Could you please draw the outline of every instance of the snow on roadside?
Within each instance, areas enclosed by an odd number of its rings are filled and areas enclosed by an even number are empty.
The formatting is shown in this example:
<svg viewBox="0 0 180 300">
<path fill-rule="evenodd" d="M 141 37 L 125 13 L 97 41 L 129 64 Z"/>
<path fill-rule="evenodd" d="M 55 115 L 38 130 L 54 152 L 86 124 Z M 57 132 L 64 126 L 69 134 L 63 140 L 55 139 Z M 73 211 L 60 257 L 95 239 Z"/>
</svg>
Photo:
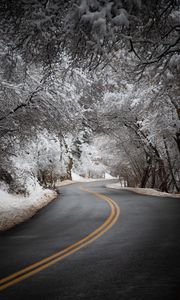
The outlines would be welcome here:
<svg viewBox="0 0 180 300">
<path fill-rule="evenodd" d="M 115 184 L 110 184 L 106 185 L 107 188 L 118 189 L 123 190 L 132 191 L 139 194 L 145 195 L 158 196 L 163 197 L 167 197 L 180 198 L 180 194 L 174 194 L 163 192 L 158 191 L 151 188 L 139 188 L 127 187 L 123 187 L 122 188 L 121 183 L 113 183 Z"/>
<path fill-rule="evenodd" d="M 56 183 L 56 186 L 57 188 L 68 185 L 73 184 L 73 181 L 71 180 L 63 180 L 65 181 L 60 181 Z"/>
<path fill-rule="evenodd" d="M 87 179 L 73 172 L 72 172 L 71 176 L 72 174 L 72 180 L 76 182 L 76 181 L 79 182 L 87 182 L 90 180 L 88 179 Z"/>
<path fill-rule="evenodd" d="M 73 172 L 71 173 L 72 177 L 72 181 L 77 182 L 87 182 L 102 181 L 103 180 L 104 182 L 105 178 L 100 178 L 96 179 L 90 178 L 85 178 Z"/>
<path fill-rule="evenodd" d="M 113 176 L 106 172 L 105 175 L 105 179 L 109 180 L 113 179 L 117 179 L 117 177 L 113 177 Z"/>
<path fill-rule="evenodd" d="M 0 231 L 3 231 L 8 229 L 14 226 L 19 223 L 23 222 L 31 217 L 38 211 L 49 203 L 54 199 L 57 197 L 57 193 L 53 190 L 43 189 L 39 186 L 37 186 L 30 196 L 26 197 L 21 196 L 19 195 L 15 195 L 7 193 L 6 191 L 0 190 Z"/>
</svg>

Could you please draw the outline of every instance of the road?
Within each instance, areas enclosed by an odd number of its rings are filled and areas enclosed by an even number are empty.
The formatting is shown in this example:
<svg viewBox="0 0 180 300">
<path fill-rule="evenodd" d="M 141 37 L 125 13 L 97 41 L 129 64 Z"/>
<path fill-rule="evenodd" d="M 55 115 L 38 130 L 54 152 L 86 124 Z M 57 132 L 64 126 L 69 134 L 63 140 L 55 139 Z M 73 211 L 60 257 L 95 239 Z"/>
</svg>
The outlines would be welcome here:
<svg viewBox="0 0 180 300">
<path fill-rule="evenodd" d="M 74 184 L 60 189 L 60 197 L 38 213 L 29 221 L 1 234 L 0 239 L 0 263 L 1 283 L 0 300 L 6 300 L 37 300 L 82 300 L 159 300 L 180 300 L 180 199 L 154 197 L 138 195 L 132 192 L 106 189 L 104 182 L 85 183 L 82 190 L 80 184 Z"/>
</svg>

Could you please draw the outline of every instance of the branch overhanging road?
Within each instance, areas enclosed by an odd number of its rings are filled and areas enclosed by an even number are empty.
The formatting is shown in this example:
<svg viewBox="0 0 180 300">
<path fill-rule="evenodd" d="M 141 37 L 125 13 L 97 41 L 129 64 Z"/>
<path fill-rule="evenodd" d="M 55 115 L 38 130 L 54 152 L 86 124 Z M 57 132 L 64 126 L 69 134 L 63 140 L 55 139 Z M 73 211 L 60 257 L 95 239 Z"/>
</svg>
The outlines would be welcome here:
<svg viewBox="0 0 180 300">
<path fill-rule="evenodd" d="M 176 300 L 180 299 L 180 203 L 179 199 L 163 198 L 137 195 L 131 192 L 105 189 L 104 182 L 83 184 L 83 188 L 77 184 L 61 188 L 60 198 L 50 204 L 30 220 L 9 231 L 2 233 L 0 239 L 0 271 L 1 275 L 0 286 L 0 299 L 14 300 L 29 299 L 74 299 L 100 300 L 105 299 L 127 299 Z M 121 213 L 119 218 L 120 208 Z"/>
</svg>

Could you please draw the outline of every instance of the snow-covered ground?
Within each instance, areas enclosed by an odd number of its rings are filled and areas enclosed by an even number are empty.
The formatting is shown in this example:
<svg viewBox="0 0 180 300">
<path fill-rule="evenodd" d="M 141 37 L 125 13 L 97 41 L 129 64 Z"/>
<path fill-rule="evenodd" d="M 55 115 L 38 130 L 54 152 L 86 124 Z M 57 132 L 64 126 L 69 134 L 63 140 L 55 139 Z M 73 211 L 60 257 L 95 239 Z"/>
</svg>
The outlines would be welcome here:
<svg viewBox="0 0 180 300">
<path fill-rule="evenodd" d="M 106 172 L 105 175 L 105 179 L 109 180 L 113 179 L 117 179 L 117 177 L 113 177 L 113 176 Z"/>
<path fill-rule="evenodd" d="M 22 222 L 27 220 L 32 217 L 35 213 L 48 204 L 57 197 L 57 192 L 49 189 L 44 189 L 36 183 L 36 187 L 32 193 L 27 197 L 23 197 L 22 195 L 18 195 L 10 194 L 6 191 L 0 188 L 0 231 L 3 231 L 9 229 Z M 65 180 L 65 181 L 57 183 L 56 188 L 60 187 L 74 183 L 70 180 Z"/>
<path fill-rule="evenodd" d="M 54 199 L 56 198 L 57 194 L 56 192 L 51 190 L 45 189 L 46 190 L 43 189 L 39 186 L 37 186 L 30 196 L 26 197 L 10 194 L 5 191 L 1 190 L 0 191 L 0 231 L 6 230 L 28 219 L 33 216 L 36 212 L 45 206 L 49 203 Z"/>
<path fill-rule="evenodd" d="M 98 181 L 107 180 L 114 179 L 118 179 L 116 178 L 111 176 L 110 174 L 106 173 L 105 172 L 105 177 L 103 178 L 94 179 L 92 178 L 85 178 L 73 172 L 72 173 L 72 180 L 75 182 L 87 182 Z"/>
<path fill-rule="evenodd" d="M 72 181 L 75 182 L 86 182 L 97 181 L 97 179 L 85 178 L 73 172 L 72 173 Z"/>
<path fill-rule="evenodd" d="M 126 187 L 122 187 L 122 184 L 120 183 L 113 183 L 115 184 L 110 184 L 106 185 L 107 188 L 116 189 L 132 191 L 139 194 L 148 195 L 164 197 L 167 197 L 180 198 L 180 194 L 174 194 L 163 192 L 158 191 L 151 188 L 140 188 Z"/>
<path fill-rule="evenodd" d="M 73 183 L 73 181 L 71 180 L 65 180 L 63 181 L 58 181 L 56 184 L 56 186 L 57 188 L 68 185 Z"/>
</svg>

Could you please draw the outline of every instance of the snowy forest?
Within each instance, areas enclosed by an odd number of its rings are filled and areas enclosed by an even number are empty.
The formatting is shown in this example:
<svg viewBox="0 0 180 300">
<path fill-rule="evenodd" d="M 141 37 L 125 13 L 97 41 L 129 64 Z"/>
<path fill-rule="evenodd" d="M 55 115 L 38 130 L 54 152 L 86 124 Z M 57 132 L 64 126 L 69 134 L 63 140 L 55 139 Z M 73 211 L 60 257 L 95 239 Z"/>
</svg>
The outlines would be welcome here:
<svg viewBox="0 0 180 300">
<path fill-rule="evenodd" d="M 180 16 L 180 0 L 174 0 L 17 0 L 0 0 L 0 7 L 0 183 L 1 189 L 13 193 L 28 195 L 34 190 L 37 184 L 46 187 L 54 187 L 56 182 L 71 178 L 72 171 L 84 177 L 102 178 L 107 170 L 110 174 L 126 181 L 129 187 L 154 188 L 163 192 L 180 193 Z"/>
</svg>

